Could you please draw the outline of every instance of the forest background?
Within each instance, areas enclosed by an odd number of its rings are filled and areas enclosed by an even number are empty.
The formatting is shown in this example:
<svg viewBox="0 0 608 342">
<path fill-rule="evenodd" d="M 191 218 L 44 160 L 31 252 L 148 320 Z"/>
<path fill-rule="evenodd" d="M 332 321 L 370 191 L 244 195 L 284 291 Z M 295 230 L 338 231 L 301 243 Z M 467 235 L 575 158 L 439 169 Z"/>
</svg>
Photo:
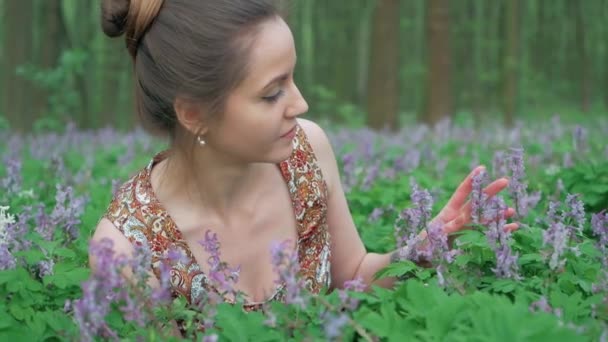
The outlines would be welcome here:
<svg viewBox="0 0 608 342">
<path fill-rule="evenodd" d="M 575 119 L 580 116 L 605 115 L 608 109 L 608 0 L 353 0 L 347 1 L 295 0 L 290 2 L 291 10 L 287 19 L 295 37 L 298 59 L 296 81 L 310 105 L 310 117 L 338 124 L 394 129 L 416 121 L 433 124 L 446 117 L 470 117 L 478 123 L 500 120 L 510 127 L 517 119 L 542 118 L 558 113 Z M 83 129 L 110 126 L 121 129 L 132 129 L 137 122 L 133 103 L 131 63 L 126 50 L 124 38 L 110 39 L 100 29 L 100 1 L 64 0 L 0 0 L 0 121 L 14 129 L 24 131 L 64 127 L 71 120 Z"/>
</svg>

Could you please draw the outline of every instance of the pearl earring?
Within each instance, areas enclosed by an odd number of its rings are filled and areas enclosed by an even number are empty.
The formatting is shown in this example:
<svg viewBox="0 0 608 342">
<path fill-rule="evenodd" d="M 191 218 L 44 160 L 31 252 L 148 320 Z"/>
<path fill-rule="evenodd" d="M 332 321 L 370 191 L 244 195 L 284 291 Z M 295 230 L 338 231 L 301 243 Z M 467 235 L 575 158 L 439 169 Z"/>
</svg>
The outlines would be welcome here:
<svg viewBox="0 0 608 342">
<path fill-rule="evenodd" d="M 197 140 L 200 146 L 204 146 L 206 145 L 206 141 L 203 139 L 201 135 L 198 135 L 197 138 Z"/>
</svg>

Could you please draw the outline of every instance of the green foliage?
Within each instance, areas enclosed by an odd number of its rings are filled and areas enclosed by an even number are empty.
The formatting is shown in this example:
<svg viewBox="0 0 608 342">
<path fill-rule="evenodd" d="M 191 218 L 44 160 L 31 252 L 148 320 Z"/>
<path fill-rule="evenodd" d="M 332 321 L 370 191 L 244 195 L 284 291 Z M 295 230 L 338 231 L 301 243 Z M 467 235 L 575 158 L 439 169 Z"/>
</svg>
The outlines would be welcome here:
<svg viewBox="0 0 608 342">
<path fill-rule="evenodd" d="M 583 200 L 591 212 L 598 212 L 602 209 L 608 208 L 608 160 L 601 160 L 599 161 L 590 161 L 577 164 L 573 167 L 562 170 L 556 176 L 563 181 L 565 188 L 572 193 L 579 193 L 584 194 Z"/>
<path fill-rule="evenodd" d="M 436 269 L 420 267 L 408 261 L 393 264 L 377 273 L 377 277 L 395 276 L 401 279 L 390 290 L 377 287 L 366 293 L 350 293 L 360 301 L 358 308 L 348 314 L 349 321 L 340 334 L 341 340 L 364 340 L 371 335 L 387 341 L 419 340 L 424 341 L 482 341 L 597 340 L 606 329 L 608 309 L 604 294 L 594 290 L 602 278 L 601 255 L 587 221 L 582 234 L 575 236 L 569 246 L 578 246 L 579 254 L 567 250 L 565 266 L 554 270 L 548 266 L 549 247 L 542 243 L 547 228 L 546 211 L 549 201 L 563 201 L 566 194 L 555 189 L 556 180 L 562 179 L 567 191 L 581 193 L 589 212 L 596 212 L 606 206 L 607 163 L 589 152 L 584 160 L 571 167 L 558 167 L 548 175 L 545 165 L 528 168 L 530 191 L 543 190 L 543 199 L 522 222 L 522 227 L 513 235 L 512 248 L 519 256 L 518 263 L 521 279 L 502 279 L 495 276 L 496 257 L 481 227 L 474 226 L 455 235 L 454 246 L 463 251 L 444 271 L 446 286 L 439 286 Z M 81 218 L 80 239 L 71 242 L 59 231 L 50 242 L 41 238 L 33 221 L 27 222 L 30 229 L 23 239 L 33 243 L 31 248 L 14 253 L 23 264 L 12 270 L 0 271 L 0 339 L 67 340 L 79 338 L 79 330 L 68 304 L 82 296 L 82 282 L 89 277 L 87 240 L 110 199 L 111 178 L 124 180 L 149 161 L 151 151 L 130 140 L 137 152 L 131 160 L 121 161 L 127 152 L 127 143 L 116 141 L 103 147 L 71 146 L 59 157 L 66 172 L 59 172 L 57 160 L 40 160 L 28 154 L 26 147 L 22 164 L 23 190 L 15 196 L 0 195 L 2 205 L 10 205 L 9 212 L 18 215 L 29 205 L 42 204 L 48 214 L 55 205 L 56 184 L 71 184 L 79 195 L 88 195 L 88 204 Z M 371 252 L 385 253 L 395 248 L 394 223 L 400 210 L 410 205 L 410 176 L 436 196 L 435 213 L 440 209 L 469 167 L 469 155 L 457 157 L 459 141 L 449 140 L 443 143 L 434 142 L 430 149 L 440 156 L 448 156 L 448 171 L 440 177 L 432 158 L 423 159 L 418 167 L 406 173 L 398 173 L 394 179 L 380 178 L 367 189 L 356 185 L 346 194 L 354 221 L 366 247 Z M 277 318 L 273 329 L 264 324 L 269 319 L 262 311 L 246 313 L 239 307 L 225 304 L 218 305 L 215 327 L 204 333 L 217 335 L 221 340 L 277 341 L 282 340 L 324 340 L 328 313 L 336 312 L 340 302 L 338 292 L 315 296 L 304 310 L 297 306 L 271 303 L 268 308 Z M 191 337 L 200 340 L 203 334 L 192 321 L 200 314 L 179 297 L 168 306 L 154 309 L 154 322 L 144 327 L 125 321 L 119 308 L 114 306 L 105 321 L 125 340 L 171 341 L 171 328 L 162 324 L 173 319 L 184 320 Z M 390 168 L 393 161 L 404 154 L 402 146 L 384 148 L 381 140 L 375 146 L 382 151 L 382 169 Z M 471 146 L 483 163 L 489 163 L 496 146 Z M 38 262 L 51 258 L 55 263 L 53 274 L 40 277 Z M 554 150 L 563 153 L 572 150 L 571 142 L 561 139 L 554 142 Z M 346 144 L 336 151 L 339 160 L 345 152 L 356 152 L 356 146 Z M 531 309 L 541 298 L 546 298 L 550 310 Z M 356 165 L 358 181 L 366 176 L 366 165 Z M 369 216 L 376 207 L 385 211 L 373 221 Z M 542 148 L 529 143 L 529 154 L 542 153 Z M 0 180 L 7 175 L 6 167 L 0 167 Z M 592 148 L 603 147 L 593 139 Z"/>
<path fill-rule="evenodd" d="M 81 99 L 81 93 L 75 83 L 75 77 L 85 74 L 85 63 L 90 54 L 83 50 L 64 50 L 55 68 L 43 69 L 33 64 L 20 66 L 17 70 L 17 74 L 31 81 L 38 86 L 48 92 L 48 112 L 34 123 L 33 130 L 36 132 L 61 131 L 67 121 L 69 121 L 70 114 L 76 111 L 79 107 Z"/>
</svg>

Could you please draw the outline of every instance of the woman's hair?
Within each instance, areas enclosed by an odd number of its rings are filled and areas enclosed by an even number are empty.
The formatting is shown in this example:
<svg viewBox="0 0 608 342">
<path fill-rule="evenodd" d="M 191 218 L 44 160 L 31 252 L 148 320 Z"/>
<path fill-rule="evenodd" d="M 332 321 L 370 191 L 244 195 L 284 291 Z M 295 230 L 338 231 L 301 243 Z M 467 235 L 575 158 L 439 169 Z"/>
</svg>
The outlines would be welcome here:
<svg viewBox="0 0 608 342">
<path fill-rule="evenodd" d="M 276 0 L 102 0 L 102 29 L 110 37 L 126 36 L 127 49 L 133 60 L 134 66 L 135 92 L 137 111 L 144 126 L 153 133 L 168 135 L 173 143 L 180 128 L 174 109 L 174 100 L 179 97 L 203 106 L 210 115 L 221 113 L 228 95 L 246 76 L 250 49 L 262 22 L 282 15 L 281 1 Z"/>
</svg>

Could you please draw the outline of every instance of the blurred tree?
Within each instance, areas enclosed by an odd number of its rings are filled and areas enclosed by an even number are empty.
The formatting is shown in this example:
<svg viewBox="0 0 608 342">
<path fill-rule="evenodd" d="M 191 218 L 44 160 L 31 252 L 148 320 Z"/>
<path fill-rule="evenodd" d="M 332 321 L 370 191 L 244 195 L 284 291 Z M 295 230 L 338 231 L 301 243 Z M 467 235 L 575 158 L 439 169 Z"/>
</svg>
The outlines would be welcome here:
<svg viewBox="0 0 608 342">
<path fill-rule="evenodd" d="M 568 0 L 568 8 L 575 18 L 575 41 L 578 60 L 576 64 L 579 66 L 578 70 L 578 79 L 580 90 L 580 107 L 583 112 L 588 112 L 590 107 L 591 93 L 591 87 L 590 68 L 591 64 L 588 58 L 586 43 L 586 32 L 583 15 L 583 10 L 584 2 L 576 0 Z"/>
<path fill-rule="evenodd" d="M 3 56 L 1 69 L 2 87 L 3 91 L 0 95 L 0 112 L 6 116 L 13 127 L 19 130 L 27 129 L 33 118 L 34 109 L 30 104 L 30 93 L 31 83 L 17 74 L 18 67 L 32 61 L 33 39 L 33 28 L 35 28 L 33 21 L 33 1 L 9 1 L 4 3 L 2 23 L 2 30 L 3 34 L 2 41 Z"/>
<path fill-rule="evenodd" d="M 93 127 L 97 126 L 97 118 L 95 109 L 92 105 L 91 95 L 95 86 L 95 81 L 91 76 L 100 65 L 99 60 L 95 55 L 93 46 L 94 38 L 94 34 L 101 34 L 99 16 L 93 16 L 93 7 L 97 11 L 99 6 L 93 6 L 93 2 L 89 1 L 74 1 L 70 4 L 71 16 L 70 20 L 66 20 L 68 28 L 69 45 L 70 49 L 74 50 L 83 51 L 89 54 L 84 67 L 85 72 L 74 75 L 74 81 L 80 93 L 80 109 L 75 118 L 78 123 L 85 127 Z"/>
<path fill-rule="evenodd" d="M 502 69 L 502 99 L 504 122 L 506 126 L 513 126 L 514 122 L 515 112 L 517 108 L 518 96 L 518 81 L 520 40 L 519 37 L 519 0 L 506 0 L 506 14 L 504 17 L 505 23 L 506 45 L 503 52 Z"/>
<path fill-rule="evenodd" d="M 61 0 L 41 0 L 36 7 L 37 19 L 40 24 L 38 27 L 38 37 L 40 37 L 38 46 L 36 62 L 41 69 L 46 70 L 52 69 L 56 66 L 63 51 L 68 47 L 67 40 L 67 29 L 65 25 Z M 42 89 L 38 88 L 32 102 L 38 117 L 45 114 L 48 104 L 48 98 L 49 94 L 48 89 Z"/>
<path fill-rule="evenodd" d="M 450 28 L 449 0 L 427 0 L 427 20 L 426 24 L 427 52 L 427 71 L 426 90 L 424 107 L 424 111 L 421 118 L 423 122 L 433 125 L 442 119 L 451 116 L 453 112 L 453 104 L 451 84 L 451 61 Z"/>
<path fill-rule="evenodd" d="M 398 127 L 399 93 L 398 87 L 399 71 L 399 0 L 381 0 L 376 2 L 373 19 L 368 83 L 367 88 L 367 124 L 374 129 L 382 129 L 386 127 L 393 130 Z"/>
</svg>

